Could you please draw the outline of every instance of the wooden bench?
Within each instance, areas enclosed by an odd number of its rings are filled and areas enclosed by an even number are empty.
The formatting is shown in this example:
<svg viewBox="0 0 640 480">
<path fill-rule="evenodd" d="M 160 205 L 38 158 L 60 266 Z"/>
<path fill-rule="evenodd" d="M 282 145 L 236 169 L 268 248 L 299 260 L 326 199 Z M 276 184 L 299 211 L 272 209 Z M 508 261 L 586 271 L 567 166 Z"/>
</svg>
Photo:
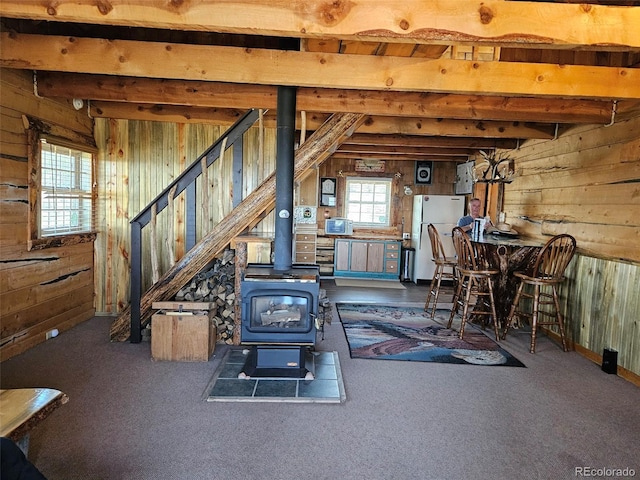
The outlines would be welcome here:
<svg viewBox="0 0 640 480">
<path fill-rule="evenodd" d="M 44 388 L 24 388 L 20 389 L 0 389 L 0 436 L 9 438 L 18 444 L 26 455 L 28 451 L 29 435 L 30 431 L 50 415 L 55 409 L 68 402 L 68 396 L 59 390 Z"/>
</svg>

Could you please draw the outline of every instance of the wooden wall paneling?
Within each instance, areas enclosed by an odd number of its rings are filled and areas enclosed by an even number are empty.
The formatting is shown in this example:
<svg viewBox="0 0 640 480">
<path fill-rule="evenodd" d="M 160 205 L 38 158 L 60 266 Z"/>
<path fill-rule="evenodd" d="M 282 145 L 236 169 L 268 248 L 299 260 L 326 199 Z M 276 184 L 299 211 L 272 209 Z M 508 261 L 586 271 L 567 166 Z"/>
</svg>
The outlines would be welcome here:
<svg viewBox="0 0 640 480">
<path fill-rule="evenodd" d="M 562 203 L 542 203 L 535 205 L 528 204 L 522 206 L 521 213 L 529 216 L 543 219 L 547 222 L 582 223 L 592 224 L 595 228 L 600 225 L 608 226 L 617 225 L 628 225 L 632 221 L 628 216 L 628 211 L 625 207 L 625 203 L 619 204 L 609 204 L 597 205 L 593 203 L 589 203 L 582 205 L 570 205 Z M 556 191 L 550 192 L 545 196 L 551 197 Z"/>
<path fill-rule="evenodd" d="M 130 267 L 128 262 L 130 250 L 129 237 L 130 233 L 129 224 L 130 217 L 129 203 L 132 201 L 137 203 L 138 178 L 130 178 L 129 166 L 132 159 L 129 150 L 129 135 L 128 126 L 130 122 L 125 120 L 112 120 L 110 124 L 110 135 L 113 140 L 113 161 L 115 165 L 113 190 L 116 194 L 112 201 L 115 205 L 112 221 L 112 230 L 115 234 L 113 246 L 114 250 L 114 265 L 112 270 L 115 292 L 117 311 L 129 304 Z"/>
<path fill-rule="evenodd" d="M 273 127 L 269 128 L 265 126 L 263 134 L 263 150 L 262 161 L 259 168 L 260 174 L 254 189 L 258 187 L 261 183 L 275 171 L 277 150 L 277 130 Z M 275 231 L 275 210 L 266 215 L 264 219 L 257 225 L 256 233 L 263 235 L 273 235 Z"/>
<path fill-rule="evenodd" d="M 97 192 L 96 213 L 94 227 L 98 233 L 94 246 L 94 300 L 97 312 L 101 313 L 106 312 L 97 306 L 105 305 L 105 297 L 107 293 L 104 288 L 98 288 L 98 285 L 104 285 L 106 262 L 98 260 L 105 258 L 106 252 L 105 252 L 106 222 L 106 215 L 103 213 L 106 211 L 107 187 L 104 181 L 106 177 L 105 171 L 109 164 L 105 159 L 104 122 L 96 121 L 94 128 L 94 137 L 98 151 L 96 158 L 96 171 L 97 179 L 101 179 L 97 184 L 96 188 Z"/>
<path fill-rule="evenodd" d="M 404 186 L 408 185 L 412 189 L 413 195 L 431 194 L 436 195 L 453 195 L 456 173 L 457 162 L 438 161 L 434 163 L 432 185 L 415 185 L 415 161 L 385 160 L 385 173 L 364 173 L 355 171 L 355 163 L 354 159 L 330 158 L 319 167 L 319 177 L 337 177 L 337 190 L 336 207 L 320 207 L 318 217 L 318 229 L 324 229 L 324 215 L 325 210 L 332 217 L 344 215 L 344 201 L 345 181 L 346 177 L 353 176 L 381 177 L 394 178 L 394 187 L 392 205 L 392 225 L 393 235 L 411 231 L 412 207 L 413 201 L 404 195 Z M 400 177 L 396 178 L 397 173 Z"/>
<path fill-rule="evenodd" d="M 0 208 L 2 215 L 0 218 L 0 225 L 2 230 L 10 228 L 11 225 L 26 225 L 29 210 L 28 205 L 28 194 L 26 181 L 27 177 L 27 162 L 19 159 L 15 160 L 6 158 L 0 158 L 0 166 L 2 182 L 0 184 Z M 21 234 L 17 236 L 21 241 L 24 234 Z M 6 241 L 11 241 L 11 238 L 6 238 Z"/>
<path fill-rule="evenodd" d="M 179 124 L 136 121 L 96 119 L 96 135 L 98 143 L 105 145 L 105 165 L 100 171 L 101 192 L 104 196 L 99 216 L 105 216 L 105 228 L 97 243 L 97 281 L 96 290 L 105 292 L 96 296 L 96 305 L 99 312 L 118 313 L 129 303 L 130 269 L 129 265 L 130 235 L 129 221 L 190 164 L 226 130 L 226 126 L 195 124 Z M 231 181 L 232 153 L 229 149 L 222 162 L 216 161 L 210 168 L 211 197 L 209 206 L 212 213 L 212 224 L 217 223 L 218 217 L 231 211 Z M 266 151 L 264 165 L 258 165 L 251 146 L 245 149 L 244 187 L 252 190 L 263 180 L 253 174 L 257 170 L 268 176 L 275 166 L 275 127 L 266 131 Z M 184 256 L 186 204 L 184 191 L 176 200 L 174 226 L 176 234 L 176 260 Z M 150 268 L 150 254 L 147 231 L 143 228 L 143 286 L 145 290 L 151 286 Z M 170 221 L 166 209 L 158 214 L 158 238 L 164 239 Z M 162 240 L 158 245 L 161 274 L 170 267 L 166 243 Z M 204 235 L 200 208 L 197 213 L 198 229 L 195 236 L 198 240 Z M 273 232 L 273 218 L 270 214 L 258 227 L 267 222 L 266 232 Z M 254 133 L 250 133 L 245 142 L 257 142 L 257 128 Z M 197 195 L 196 205 L 202 197 Z"/>
<path fill-rule="evenodd" d="M 26 156 L 12 157 L 5 154 L 4 150 L 0 154 L 0 168 L 3 182 L 9 183 L 19 189 L 26 189 L 28 185 L 27 179 L 28 171 L 27 159 Z M 4 148 L 4 144 L 0 143 L 3 150 Z"/>
<path fill-rule="evenodd" d="M 27 158 L 27 145 L 26 136 L 21 113 L 15 110 L 3 107 L 0 111 L 0 142 L 2 145 L 2 151 L 4 155 L 10 158 Z"/>
<path fill-rule="evenodd" d="M 175 222 L 174 226 L 175 238 L 175 254 L 176 260 L 182 258 L 186 252 L 186 229 L 187 215 L 186 210 L 187 206 L 186 201 L 186 190 L 174 199 Z M 177 124 L 177 154 L 176 177 L 180 172 L 184 171 L 189 164 L 186 155 L 186 149 L 185 124 Z"/>
<path fill-rule="evenodd" d="M 629 321 L 629 319 L 636 318 L 640 308 L 640 295 L 638 295 L 638 285 L 640 285 L 640 267 L 636 265 L 624 263 L 620 263 L 620 273 L 618 279 L 614 284 L 623 287 L 616 297 L 617 303 L 614 311 L 620 321 L 621 328 L 621 332 L 617 340 L 618 349 L 622 354 L 621 364 L 627 369 L 636 373 L 640 372 L 640 356 L 638 353 L 640 350 L 640 329 L 637 322 Z"/>
<path fill-rule="evenodd" d="M 640 267 L 629 263 L 608 261 L 578 254 L 567 269 L 568 285 L 563 285 L 561 294 L 569 298 L 566 313 L 566 321 L 571 340 L 602 356 L 603 348 L 612 348 L 618 351 L 618 365 L 635 373 L 640 372 L 640 357 L 637 353 L 640 346 L 640 331 L 629 318 L 634 318 L 637 314 L 640 302 L 636 287 L 640 282 Z"/>
<path fill-rule="evenodd" d="M 506 188 L 505 200 L 507 204 L 508 217 L 518 231 L 539 236 L 549 235 L 562 231 L 578 233 L 578 244 L 589 245 L 590 254 L 639 261 L 640 255 L 634 245 L 638 239 L 638 222 L 634 221 L 640 211 L 637 185 L 640 178 L 640 118 L 636 117 L 609 127 L 589 125 L 567 130 L 555 141 L 525 143 L 517 152 L 511 152 L 516 158 L 516 170 L 522 174 Z"/>
<path fill-rule="evenodd" d="M 637 138 L 637 133 L 640 126 L 640 120 L 636 117 L 605 128 L 601 125 L 585 125 L 569 128 L 565 127 L 561 128 L 558 138 L 554 141 L 542 140 L 528 140 L 517 150 L 508 152 L 513 156 L 523 161 L 540 159 L 544 160 L 562 154 L 574 154 L 578 152 L 586 152 L 592 149 L 598 149 L 606 145 L 610 147 L 618 144 L 622 145 Z M 519 163 L 515 167 L 520 168 Z"/>
<path fill-rule="evenodd" d="M 56 329 L 63 332 L 86 320 L 94 315 L 93 302 L 89 299 L 82 304 L 75 306 L 67 306 L 66 310 L 59 314 L 54 314 L 50 311 L 44 316 L 42 321 L 32 327 L 26 328 L 16 334 L 14 338 L 4 339 L 0 351 L 0 362 L 6 360 L 31 348 L 44 341 L 47 332 Z M 89 287 L 82 292 L 75 293 L 87 295 Z"/>
<path fill-rule="evenodd" d="M 180 173 L 177 169 L 178 165 L 177 148 L 178 139 L 177 134 L 176 124 L 167 122 L 152 123 L 152 136 L 150 141 L 152 146 L 152 164 L 156 166 L 152 168 L 156 172 L 151 201 L 169 185 Z M 165 233 L 158 238 L 157 248 L 159 253 L 159 261 L 162 271 L 168 270 L 173 264 L 170 254 L 171 251 L 167 243 L 167 234 L 170 230 L 169 223 L 174 223 L 175 216 L 170 216 L 170 209 L 166 208 L 160 213 L 160 231 Z M 175 231 L 173 236 L 170 240 L 173 248 L 175 240 Z"/>
<path fill-rule="evenodd" d="M 14 324 L 13 320 L 20 317 L 20 312 L 35 306 L 41 305 L 45 309 L 51 307 L 52 300 L 62 295 L 75 290 L 86 285 L 91 285 L 93 280 L 92 261 L 85 265 L 78 265 L 76 269 L 70 273 L 60 275 L 47 281 L 35 280 L 30 285 L 4 293 L 0 295 L 0 314 L 6 319 L 2 325 L 3 334 L 15 328 L 32 325 L 39 322 L 42 318 L 20 318 L 20 322 Z"/>
<path fill-rule="evenodd" d="M 27 138 L 22 116 L 29 116 L 84 135 L 92 135 L 92 121 L 85 112 L 75 111 L 67 101 L 38 98 L 34 95 L 33 77 L 30 73 L 1 69 L 0 76 L 0 186 L 0 273 L 0 360 L 4 360 L 46 340 L 45 333 L 55 327 L 61 332 L 94 315 L 93 292 L 94 273 L 93 266 L 93 243 L 76 244 L 27 252 L 28 218 L 28 189 Z"/>
<path fill-rule="evenodd" d="M 258 126 L 251 128 L 245 135 L 243 177 L 243 189 L 242 196 L 244 198 L 260 184 L 266 178 L 275 170 L 276 149 L 276 129 L 271 127 L 265 127 L 262 133 L 262 154 L 260 154 L 260 132 Z M 261 235 L 272 235 L 275 230 L 275 217 L 272 211 L 260 222 L 255 227 L 254 232 Z"/>
<path fill-rule="evenodd" d="M 578 245 L 579 251 L 590 256 L 609 259 L 631 261 L 638 256 L 637 240 L 640 236 L 640 226 L 595 226 L 585 223 L 560 223 L 543 221 L 541 227 L 541 234 L 551 236 L 563 233 L 568 233 L 580 238 Z"/>
<path fill-rule="evenodd" d="M 577 238 L 578 254 L 567 270 L 568 282 L 561 287 L 566 303 L 567 320 L 573 341 L 582 349 L 593 354 L 590 358 L 599 359 L 605 346 L 618 350 L 618 365 L 637 375 L 640 371 L 640 331 L 637 327 L 637 312 L 640 307 L 637 289 L 640 282 L 640 250 L 637 246 L 640 239 L 640 158 L 640 117 L 636 116 L 610 126 L 590 125 L 567 129 L 561 132 L 556 140 L 527 142 L 510 154 L 515 158 L 516 170 L 521 174 L 510 184 L 505 186 L 505 206 L 508 222 L 523 234 L 545 238 L 561 233 L 569 233 Z"/>
<path fill-rule="evenodd" d="M 104 145 L 109 140 L 109 166 L 100 171 L 104 182 L 112 188 L 103 189 L 107 199 L 101 203 L 105 218 L 111 219 L 106 222 L 107 238 L 99 241 L 99 248 L 107 265 L 100 271 L 98 290 L 104 289 L 104 295 L 95 297 L 98 311 L 114 313 L 120 311 L 128 304 L 130 283 L 128 257 L 129 246 L 129 221 L 181 172 L 186 164 L 190 164 L 227 129 L 223 126 L 192 124 L 156 124 L 152 122 L 130 121 L 110 121 L 96 119 L 106 127 L 97 128 L 97 135 Z M 210 168 L 211 192 L 210 207 L 215 224 L 219 215 L 226 215 L 232 208 L 230 194 L 231 184 L 220 179 L 231 178 L 232 154 L 229 150 L 221 162 L 217 160 Z M 166 271 L 170 266 L 163 234 L 167 229 L 169 221 L 166 210 L 158 213 L 159 253 L 161 272 Z M 180 247 L 184 250 L 184 235 L 185 202 L 183 192 L 176 203 L 174 224 L 176 233 L 176 253 Z M 270 174 L 275 161 L 275 128 L 266 135 L 267 147 L 271 153 L 265 156 L 265 165 L 260 170 Z M 150 265 L 150 250 L 148 246 L 148 233 L 143 230 L 143 288 L 148 288 L 151 284 L 149 269 L 144 267 Z M 201 211 L 197 210 L 198 225 L 197 240 L 203 236 Z M 249 185 L 254 189 L 263 179 L 255 177 Z M 244 154 L 250 157 L 252 149 L 246 148 Z"/>
<path fill-rule="evenodd" d="M 18 188 L 12 186 L 0 186 L 0 208 L 2 215 L 0 219 L 0 230 L 9 229 L 13 225 L 17 225 L 26 223 L 28 216 L 28 207 L 25 189 Z M 7 240 L 11 240 L 9 237 Z"/>
<path fill-rule="evenodd" d="M 209 126 L 198 124 L 193 125 L 188 125 L 185 130 L 186 134 L 186 154 L 187 158 L 186 162 L 188 166 L 199 157 L 203 152 L 207 148 L 219 138 L 219 128 L 215 126 Z M 209 195 L 208 211 L 210 215 L 209 219 L 205 219 L 203 215 L 203 209 L 196 209 L 196 241 L 199 241 L 212 225 L 211 213 L 213 212 L 213 207 L 211 201 L 212 194 L 211 183 L 213 175 L 213 168 L 211 165 L 208 170 L 209 185 L 203 185 L 203 176 L 197 180 L 196 187 L 196 205 L 203 205 L 203 192 L 206 187 Z"/>
<path fill-rule="evenodd" d="M 96 119 L 94 135 L 98 149 L 98 202 L 97 207 L 99 212 L 96 216 L 98 233 L 94 247 L 95 262 L 95 298 L 96 310 L 101 313 L 115 313 L 117 309 L 117 301 L 114 291 L 113 269 L 114 265 L 114 250 L 115 236 L 112 227 L 115 216 L 115 189 L 117 184 L 116 169 L 117 163 L 114 157 L 114 139 L 110 134 L 110 121 L 105 119 Z"/>
<path fill-rule="evenodd" d="M 562 187 L 551 190 L 540 190 L 537 200 L 540 203 L 546 205 L 569 205 L 574 204 L 591 206 L 592 205 L 610 206 L 629 205 L 640 205 L 640 185 L 637 183 L 622 183 L 616 184 L 616 188 L 612 189 L 610 185 L 605 184 L 599 185 L 598 184 L 586 186 L 574 186 Z"/>
<path fill-rule="evenodd" d="M 34 92 L 33 77 L 30 71 L 24 70 L 15 70 L 3 68 L 0 77 L 0 97 L 3 108 L 7 108 L 17 112 L 26 113 L 32 116 L 57 125 L 61 125 L 75 132 L 92 135 L 93 121 L 87 114 L 86 108 L 76 112 L 71 105 L 70 101 L 59 100 L 35 96 Z"/>
<path fill-rule="evenodd" d="M 13 262 L 0 264 L 0 271 L 2 275 L 0 279 L 0 295 L 11 295 L 11 293 L 36 284 L 51 284 L 62 279 L 67 276 L 72 276 L 90 267 L 93 262 L 93 249 L 90 243 L 82 243 L 63 248 L 57 248 L 53 252 L 46 249 L 40 250 L 38 254 L 32 256 L 23 262 Z"/>
<path fill-rule="evenodd" d="M 212 165 L 213 175 L 212 181 L 213 197 L 213 216 L 214 224 L 220 222 L 231 209 L 231 185 L 227 184 L 227 179 L 232 180 L 232 171 L 230 167 L 232 166 L 232 148 L 225 141 L 226 146 L 229 147 L 229 151 L 222 152 L 217 161 Z"/>
</svg>

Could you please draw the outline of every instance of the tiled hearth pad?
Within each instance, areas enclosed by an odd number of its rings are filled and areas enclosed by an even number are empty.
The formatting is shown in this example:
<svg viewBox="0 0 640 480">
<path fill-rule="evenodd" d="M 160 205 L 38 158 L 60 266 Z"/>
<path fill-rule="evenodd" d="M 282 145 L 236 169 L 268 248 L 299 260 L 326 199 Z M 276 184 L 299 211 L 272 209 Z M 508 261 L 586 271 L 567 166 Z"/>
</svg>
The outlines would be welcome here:
<svg viewBox="0 0 640 480">
<path fill-rule="evenodd" d="M 281 402 L 304 403 L 340 403 L 345 401 L 346 397 L 337 352 L 306 352 L 306 368 L 314 375 L 314 379 L 265 377 L 255 378 L 237 378 L 242 370 L 248 355 L 248 350 L 240 348 L 232 348 L 226 353 L 213 377 L 208 389 L 207 402 Z"/>
</svg>

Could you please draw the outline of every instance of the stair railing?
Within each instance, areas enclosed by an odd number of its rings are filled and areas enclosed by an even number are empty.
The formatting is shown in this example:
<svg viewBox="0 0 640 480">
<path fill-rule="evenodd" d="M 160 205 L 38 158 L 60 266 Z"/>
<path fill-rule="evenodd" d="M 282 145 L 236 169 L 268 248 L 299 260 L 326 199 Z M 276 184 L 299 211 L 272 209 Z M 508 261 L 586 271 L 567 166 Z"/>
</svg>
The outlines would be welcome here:
<svg viewBox="0 0 640 480">
<path fill-rule="evenodd" d="M 250 109 L 237 121 L 209 148 L 203 153 L 135 217 L 130 222 L 131 229 L 130 260 L 131 271 L 130 286 L 131 329 L 130 334 L 130 342 L 135 343 L 141 342 L 141 313 L 140 304 L 142 296 L 142 229 L 151 222 L 154 207 L 156 215 L 168 206 L 171 194 L 176 197 L 182 192 L 186 190 L 186 217 L 185 222 L 186 234 L 185 245 L 188 252 L 196 243 L 196 179 L 202 175 L 203 159 L 206 158 L 206 167 L 208 167 L 221 157 L 225 150 L 233 146 L 233 172 L 242 172 L 243 148 L 243 135 L 259 119 L 259 109 Z M 241 175 L 233 180 L 233 190 L 242 192 L 242 182 Z M 234 195 L 234 204 L 242 199 Z"/>
</svg>

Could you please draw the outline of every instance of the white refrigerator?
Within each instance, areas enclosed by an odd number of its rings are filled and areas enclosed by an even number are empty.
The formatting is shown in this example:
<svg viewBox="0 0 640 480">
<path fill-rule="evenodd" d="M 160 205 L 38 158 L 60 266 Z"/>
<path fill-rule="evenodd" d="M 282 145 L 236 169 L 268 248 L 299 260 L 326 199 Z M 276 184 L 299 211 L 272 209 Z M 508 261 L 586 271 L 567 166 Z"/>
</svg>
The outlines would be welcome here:
<svg viewBox="0 0 640 480">
<path fill-rule="evenodd" d="M 431 281 L 435 270 L 428 231 L 427 227 L 429 223 L 433 224 L 438 231 L 447 257 L 455 258 L 455 252 L 452 240 L 452 229 L 456 226 L 459 219 L 464 215 L 465 196 L 427 195 L 415 195 L 413 204 L 411 242 L 411 246 L 415 249 L 413 274 L 412 281 L 417 284 L 419 280 Z"/>
</svg>

